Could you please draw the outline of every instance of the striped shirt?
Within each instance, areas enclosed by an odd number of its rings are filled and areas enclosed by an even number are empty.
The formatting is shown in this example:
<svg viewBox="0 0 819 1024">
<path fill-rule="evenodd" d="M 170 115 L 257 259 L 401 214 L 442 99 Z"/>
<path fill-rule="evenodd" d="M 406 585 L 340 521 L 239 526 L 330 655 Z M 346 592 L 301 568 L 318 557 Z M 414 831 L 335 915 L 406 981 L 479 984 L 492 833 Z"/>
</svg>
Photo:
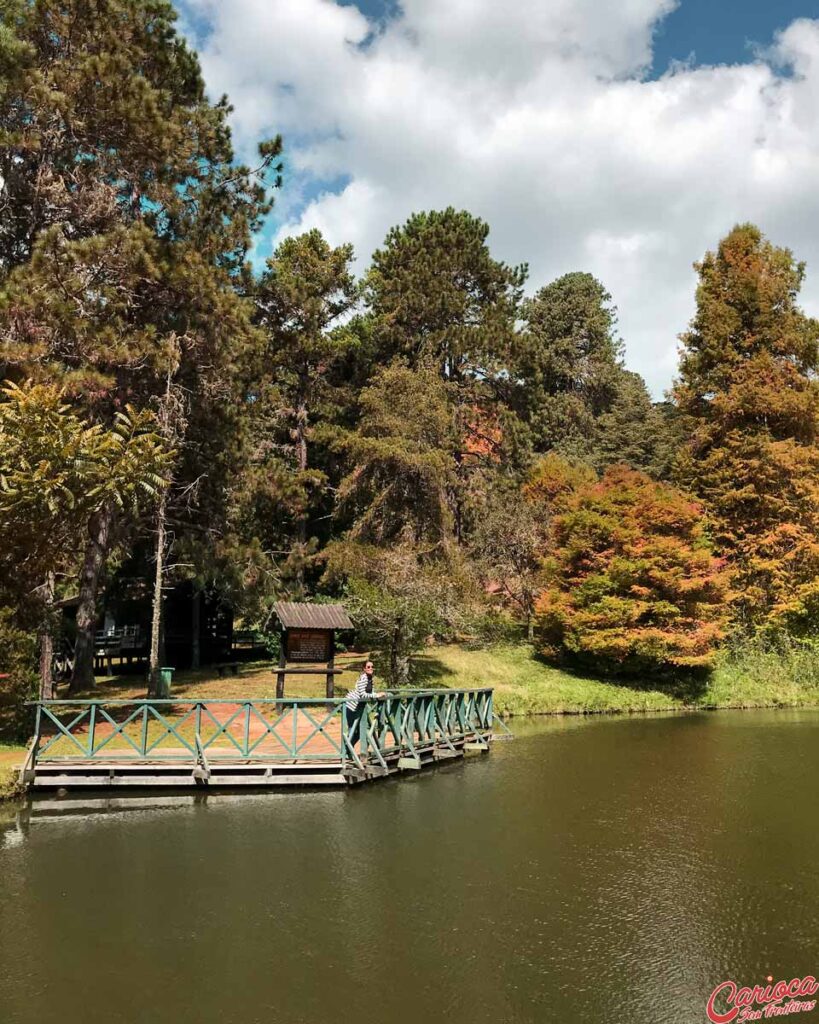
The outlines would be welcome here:
<svg viewBox="0 0 819 1024">
<path fill-rule="evenodd" d="M 357 709 L 360 702 L 374 699 L 372 678 L 367 676 L 367 674 L 362 672 L 356 683 L 354 688 L 349 691 L 345 699 L 345 706 L 351 713 Z"/>
</svg>

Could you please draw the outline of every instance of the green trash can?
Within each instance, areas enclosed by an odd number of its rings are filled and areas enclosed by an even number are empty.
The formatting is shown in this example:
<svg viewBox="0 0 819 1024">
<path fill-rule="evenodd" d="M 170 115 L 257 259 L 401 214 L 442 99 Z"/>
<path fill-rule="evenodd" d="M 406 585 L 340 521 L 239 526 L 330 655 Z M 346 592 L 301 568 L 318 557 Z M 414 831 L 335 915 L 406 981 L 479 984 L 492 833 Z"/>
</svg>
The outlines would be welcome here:
<svg viewBox="0 0 819 1024">
<path fill-rule="evenodd" d="M 157 697 L 161 699 L 165 699 L 171 697 L 172 680 L 174 669 L 173 667 L 161 667 L 159 673 L 159 679 Z"/>
</svg>

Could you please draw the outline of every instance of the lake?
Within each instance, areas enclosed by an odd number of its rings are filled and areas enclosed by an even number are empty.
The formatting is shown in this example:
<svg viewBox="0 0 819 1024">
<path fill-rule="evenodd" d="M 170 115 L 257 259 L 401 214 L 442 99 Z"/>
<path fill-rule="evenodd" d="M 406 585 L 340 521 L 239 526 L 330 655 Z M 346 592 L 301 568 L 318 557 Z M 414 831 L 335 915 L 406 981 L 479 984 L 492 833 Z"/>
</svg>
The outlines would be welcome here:
<svg viewBox="0 0 819 1024">
<path fill-rule="evenodd" d="M 778 711 L 615 718 L 563 718 L 512 723 L 517 739 L 462 762 L 352 790 L 159 798 L 102 813 L 85 797 L 86 810 L 45 816 L 56 801 L 0 819 L 0 1020 L 5 1024 L 241 1022 L 396 1024 L 448 1021 L 650 1024 L 703 1022 L 708 993 L 727 977 L 749 985 L 819 973 L 819 837 L 814 816 L 819 775 L 819 712 Z"/>
</svg>

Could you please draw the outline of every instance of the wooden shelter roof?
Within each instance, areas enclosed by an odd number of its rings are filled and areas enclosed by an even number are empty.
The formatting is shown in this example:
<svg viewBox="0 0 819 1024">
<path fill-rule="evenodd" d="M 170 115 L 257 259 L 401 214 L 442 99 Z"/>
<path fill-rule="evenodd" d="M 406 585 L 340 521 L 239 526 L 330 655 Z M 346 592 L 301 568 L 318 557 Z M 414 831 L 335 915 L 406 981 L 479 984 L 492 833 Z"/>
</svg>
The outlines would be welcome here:
<svg viewBox="0 0 819 1024">
<path fill-rule="evenodd" d="M 295 628 L 333 630 L 347 630 L 355 628 L 343 606 L 339 604 L 320 604 L 285 602 L 277 602 L 274 611 L 285 629 Z"/>
</svg>

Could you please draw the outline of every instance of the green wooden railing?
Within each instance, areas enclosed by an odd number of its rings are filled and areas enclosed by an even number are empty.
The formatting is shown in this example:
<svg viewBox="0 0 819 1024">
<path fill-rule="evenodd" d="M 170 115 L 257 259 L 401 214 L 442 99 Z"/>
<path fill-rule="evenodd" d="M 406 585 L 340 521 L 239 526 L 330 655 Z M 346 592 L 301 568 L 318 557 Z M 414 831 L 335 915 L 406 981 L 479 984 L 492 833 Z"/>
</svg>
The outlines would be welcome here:
<svg viewBox="0 0 819 1024">
<path fill-rule="evenodd" d="M 464 690 L 393 691 L 386 698 L 362 703 L 359 716 L 347 714 L 343 699 L 287 699 L 217 700 L 210 699 L 74 700 L 37 701 L 35 731 L 30 754 L 31 764 L 73 761 L 176 761 L 204 763 L 221 760 L 285 761 L 387 766 L 394 757 L 416 759 L 431 748 L 454 751 L 468 741 L 484 742 L 491 734 L 494 718 L 491 688 Z"/>
</svg>

